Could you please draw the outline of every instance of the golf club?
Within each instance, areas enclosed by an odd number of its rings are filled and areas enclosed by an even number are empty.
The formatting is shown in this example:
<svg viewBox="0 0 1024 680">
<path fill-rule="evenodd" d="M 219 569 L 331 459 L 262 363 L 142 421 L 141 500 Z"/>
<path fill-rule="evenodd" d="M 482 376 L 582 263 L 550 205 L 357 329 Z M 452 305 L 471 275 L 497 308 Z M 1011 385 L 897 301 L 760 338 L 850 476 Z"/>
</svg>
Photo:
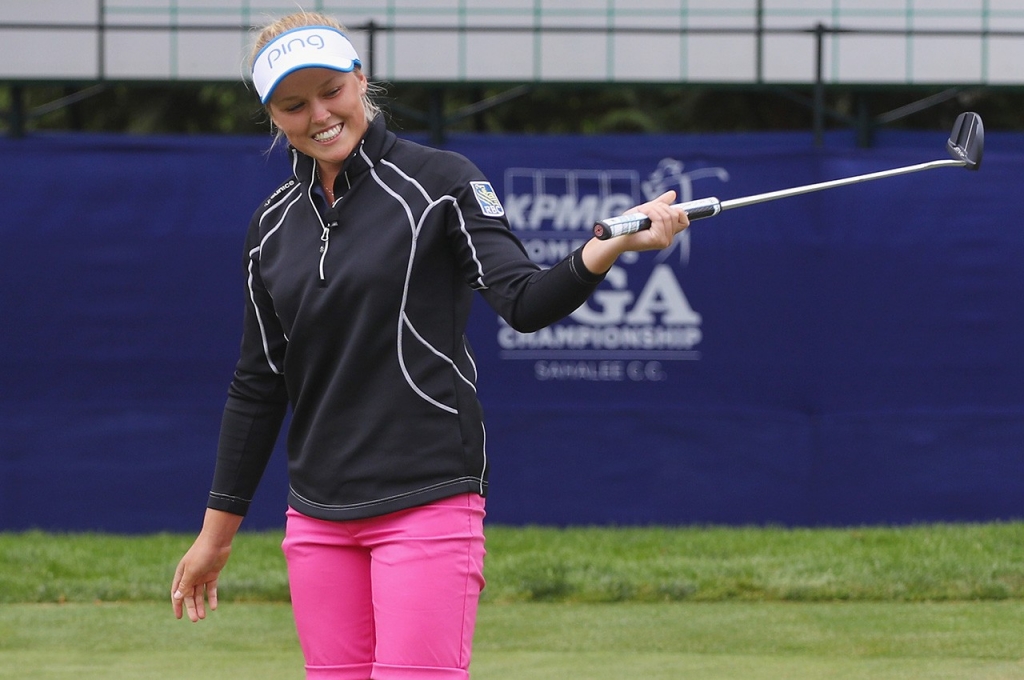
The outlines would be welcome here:
<svg viewBox="0 0 1024 680">
<path fill-rule="evenodd" d="M 960 113 L 955 122 L 947 146 L 952 159 L 944 159 L 877 172 L 722 201 L 714 197 L 700 199 L 674 204 L 673 207 L 684 209 L 691 221 L 715 216 L 726 210 L 837 187 L 943 167 L 962 167 L 972 170 L 978 170 L 982 160 L 984 141 L 984 130 L 981 116 L 973 112 Z M 594 236 L 602 240 L 650 228 L 650 219 L 641 213 L 633 213 L 598 221 L 593 228 Z"/>
</svg>

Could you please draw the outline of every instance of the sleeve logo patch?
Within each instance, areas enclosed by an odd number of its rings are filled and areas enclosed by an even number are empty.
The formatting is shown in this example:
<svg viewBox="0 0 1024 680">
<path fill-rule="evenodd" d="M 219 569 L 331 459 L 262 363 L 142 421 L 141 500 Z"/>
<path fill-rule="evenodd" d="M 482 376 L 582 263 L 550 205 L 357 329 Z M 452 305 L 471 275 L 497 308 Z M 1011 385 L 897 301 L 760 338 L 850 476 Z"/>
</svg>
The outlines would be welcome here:
<svg viewBox="0 0 1024 680">
<path fill-rule="evenodd" d="M 485 216 L 494 217 L 502 217 L 505 213 L 503 207 L 490 183 L 485 181 L 475 181 L 470 183 L 479 206 Z"/>
</svg>

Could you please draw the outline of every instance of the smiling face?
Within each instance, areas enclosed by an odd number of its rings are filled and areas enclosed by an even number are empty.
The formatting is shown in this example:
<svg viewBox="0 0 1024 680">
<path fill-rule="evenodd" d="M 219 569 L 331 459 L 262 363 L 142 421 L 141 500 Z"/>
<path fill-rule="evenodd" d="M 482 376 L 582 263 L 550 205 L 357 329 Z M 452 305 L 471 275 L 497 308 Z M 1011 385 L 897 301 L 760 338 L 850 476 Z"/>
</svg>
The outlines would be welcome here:
<svg viewBox="0 0 1024 680">
<path fill-rule="evenodd" d="M 369 123 L 363 101 L 367 80 L 360 69 L 349 72 L 341 72 L 328 69 L 311 67 L 298 70 L 285 77 L 276 88 L 268 105 L 270 115 L 274 123 L 296 149 L 315 159 L 323 172 L 333 175 L 337 173 L 345 159 L 353 152 L 367 130 Z"/>
</svg>

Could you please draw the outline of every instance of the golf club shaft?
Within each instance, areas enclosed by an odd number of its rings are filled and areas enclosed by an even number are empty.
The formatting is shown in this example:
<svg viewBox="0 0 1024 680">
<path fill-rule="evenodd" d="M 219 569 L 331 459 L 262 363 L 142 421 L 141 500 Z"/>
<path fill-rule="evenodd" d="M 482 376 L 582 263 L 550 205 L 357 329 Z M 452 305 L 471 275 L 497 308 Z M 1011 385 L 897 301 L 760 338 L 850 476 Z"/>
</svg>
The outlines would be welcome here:
<svg viewBox="0 0 1024 680">
<path fill-rule="evenodd" d="M 963 167 L 966 163 L 956 160 L 944 159 L 887 170 L 828 181 L 723 201 L 721 203 L 722 210 L 746 206 L 847 185 L 922 171 L 942 167 Z"/>
<path fill-rule="evenodd" d="M 716 216 L 722 211 L 852 184 L 944 167 L 964 167 L 966 162 L 958 160 L 946 159 L 917 164 L 893 169 L 860 175 L 722 201 L 714 197 L 674 204 L 673 207 L 686 211 L 690 221 Z M 594 228 L 594 235 L 602 240 L 643 230 L 650 227 L 650 220 L 640 212 L 599 221 Z"/>
</svg>

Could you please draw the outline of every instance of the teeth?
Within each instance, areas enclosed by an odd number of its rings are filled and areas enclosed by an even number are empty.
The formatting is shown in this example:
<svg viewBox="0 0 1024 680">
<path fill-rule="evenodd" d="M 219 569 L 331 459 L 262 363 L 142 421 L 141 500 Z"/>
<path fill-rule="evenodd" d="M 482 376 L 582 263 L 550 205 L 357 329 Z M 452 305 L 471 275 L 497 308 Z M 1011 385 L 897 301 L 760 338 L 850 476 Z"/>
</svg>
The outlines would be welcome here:
<svg viewBox="0 0 1024 680">
<path fill-rule="evenodd" d="M 336 137 L 340 134 L 342 126 L 340 124 L 313 136 L 313 138 L 319 142 L 326 142 Z"/>
</svg>

